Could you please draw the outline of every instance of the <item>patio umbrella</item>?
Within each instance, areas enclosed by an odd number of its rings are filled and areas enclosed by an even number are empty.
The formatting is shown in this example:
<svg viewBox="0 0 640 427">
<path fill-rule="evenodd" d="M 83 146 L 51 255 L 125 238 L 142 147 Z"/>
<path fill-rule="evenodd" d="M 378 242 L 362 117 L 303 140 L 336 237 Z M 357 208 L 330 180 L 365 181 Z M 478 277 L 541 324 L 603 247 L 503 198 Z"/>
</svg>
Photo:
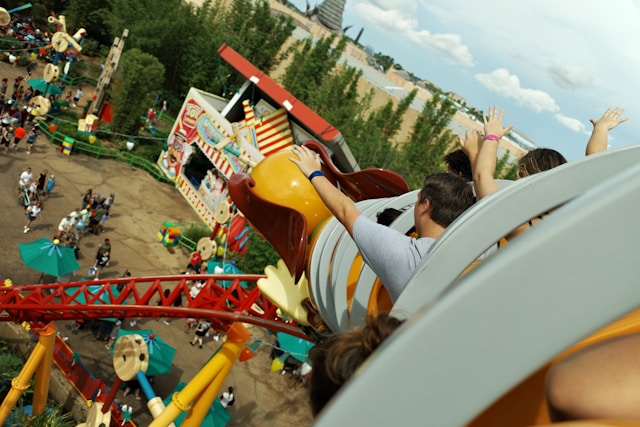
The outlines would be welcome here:
<svg viewBox="0 0 640 427">
<path fill-rule="evenodd" d="M 30 79 L 26 82 L 34 89 L 43 93 L 43 94 L 47 94 L 58 95 L 62 93 L 60 87 L 53 83 L 47 83 L 44 79 L 40 78 Z"/>
<path fill-rule="evenodd" d="M 146 376 L 155 376 L 171 372 L 172 363 L 176 350 L 164 341 L 150 329 L 144 330 L 123 330 L 121 329 L 118 334 L 118 339 L 122 336 L 134 334 L 141 335 L 148 347 L 149 355 L 149 362 L 147 370 L 145 373 Z M 113 354 L 113 347 L 110 352 Z"/>
<path fill-rule="evenodd" d="M 99 299 L 93 300 L 92 303 L 95 304 L 111 304 L 111 298 L 108 292 L 104 291 L 100 296 Z M 86 287 L 87 292 L 90 294 L 91 298 L 96 296 L 100 291 L 103 291 L 103 285 L 91 285 Z M 87 299 L 84 293 L 80 292 L 75 297 L 75 303 L 85 305 L 87 304 Z M 79 287 L 70 287 L 65 289 L 64 293 L 71 297 L 78 291 Z M 114 296 L 117 297 L 120 293 L 115 286 L 112 285 L 112 291 Z M 117 319 L 115 318 L 101 318 L 101 320 L 109 321 L 115 323 Z M 126 305 L 126 302 L 121 303 Z"/>
<path fill-rule="evenodd" d="M 19 251 L 24 265 L 37 271 L 57 277 L 70 273 L 80 268 L 75 256 L 74 250 L 70 247 L 60 246 L 58 240 L 51 241 L 45 238 L 41 238 L 33 242 L 22 244 L 18 244 Z"/>
<path fill-rule="evenodd" d="M 308 357 L 307 357 L 309 350 L 315 345 L 311 342 L 282 332 L 277 332 L 276 335 L 281 349 L 296 359 L 302 362 L 308 361 Z"/>
<path fill-rule="evenodd" d="M 235 261 L 232 261 L 224 263 L 217 261 L 209 261 L 207 264 L 207 272 L 211 274 L 244 274 L 237 266 Z M 233 282 L 229 280 L 225 280 L 218 282 L 223 288 L 227 289 Z M 246 281 L 240 281 L 242 288 L 247 289 L 248 285 Z"/>
<path fill-rule="evenodd" d="M 209 409 L 201 424 L 202 426 L 213 427 L 225 427 L 231 418 L 231 416 L 227 410 L 222 405 L 217 397 Z M 165 406 L 168 406 L 172 401 L 173 394 L 182 390 L 185 386 L 185 382 L 180 382 L 175 389 L 164 401 Z M 174 421 L 175 426 L 181 426 L 187 414 L 186 412 L 182 412 Z"/>
</svg>

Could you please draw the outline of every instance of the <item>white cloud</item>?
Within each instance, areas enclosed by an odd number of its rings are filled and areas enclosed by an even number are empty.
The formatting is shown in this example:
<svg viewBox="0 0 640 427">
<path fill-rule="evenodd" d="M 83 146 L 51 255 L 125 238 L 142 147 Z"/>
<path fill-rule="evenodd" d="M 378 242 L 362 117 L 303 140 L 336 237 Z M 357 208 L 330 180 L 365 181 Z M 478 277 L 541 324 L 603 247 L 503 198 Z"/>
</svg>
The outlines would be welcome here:
<svg viewBox="0 0 640 427">
<path fill-rule="evenodd" d="M 554 115 L 555 120 L 566 127 L 575 132 L 584 133 L 589 133 L 586 131 L 586 127 L 580 120 L 570 117 L 566 116 L 560 113 Z"/>
<path fill-rule="evenodd" d="M 422 46 L 436 50 L 448 58 L 450 62 L 458 63 L 465 66 L 470 67 L 474 65 L 473 57 L 470 52 L 467 46 L 463 44 L 459 35 L 455 34 L 432 34 L 425 30 L 413 31 L 406 34 L 408 38 Z"/>
<path fill-rule="evenodd" d="M 514 99 L 520 104 L 530 109 L 535 112 L 547 111 L 554 112 L 559 112 L 559 107 L 553 97 L 546 92 L 540 90 L 524 88 L 520 85 L 520 81 L 517 75 L 512 75 L 506 68 L 499 68 L 487 74 L 476 74 L 474 78 L 491 91 L 504 97 Z"/>
<path fill-rule="evenodd" d="M 360 2 L 356 4 L 355 8 L 359 15 L 365 20 L 373 24 L 390 32 L 394 32 L 401 36 L 404 34 L 414 31 L 418 24 L 415 13 L 407 13 L 407 10 L 399 8 L 383 8 L 369 2 Z"/>
<path fill-rule="evenodd" d="M 417 18 L 417 4 L 415 0 L 403 0 L 391 2 L 385 2 L 377 0 L 359 1 L 354 7 L 358 15 L 363 19 L 378 27 L 383 29 L 392 34 L 394 38 L 404 38 L 422 47 L 436 51 L 445 57 L 450 62 L 468 67 L 474 66 L 473 57 L 467 46 L 463 44 L 460 35 L 452 33 L 444 33 L 434 34 L 425 29 L 419 29 L 419 24 Z"/>
<path fill-rule="evenodd" d="M 581 68 L 561 65 L 555 65 L 548 68 L 547 71 L 552 81 L 561 89 L 573 91 L 580 89 L 585 89 L 593 87 L 593 77 L 587 72 Z"/>
</svg>

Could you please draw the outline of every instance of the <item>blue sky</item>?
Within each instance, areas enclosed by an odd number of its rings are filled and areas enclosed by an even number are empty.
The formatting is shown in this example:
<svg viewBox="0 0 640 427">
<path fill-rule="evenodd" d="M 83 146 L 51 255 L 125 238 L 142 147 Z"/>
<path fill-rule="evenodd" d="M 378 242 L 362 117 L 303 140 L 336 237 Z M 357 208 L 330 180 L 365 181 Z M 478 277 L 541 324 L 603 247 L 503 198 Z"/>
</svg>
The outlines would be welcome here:
<svg viewBox="0 0 640 427">
<path fill-rule="evenodd" d="M 610 149 L 635 144 L 640 133 L 640 97 L 637 91 L 637 75 L 640 70 L 640 0 L 618 0 L 610 2 L 591 0 L 520 0 L 514 1 L 490 0 L 347 0 L 343 17 L 343 26 L 354 25 L 347 33 L 353 38 L 364 27 L 360 42 L 392 57 L 407 70 L 465 98 L 470 106 L 486 111 L 491 104 L 506 109 L 505 121 L 536 142 L 538 146 L 556 149 L 572 160 L 583 156 L 586 142 L 592 128 L 588 118 L 599 118 L 608 107 L 621 106 L 630 120 L 612 131 L 609 139 Z M 296 0 L 291 2 L 304 11 L 305 0 Z"/>
</svg>

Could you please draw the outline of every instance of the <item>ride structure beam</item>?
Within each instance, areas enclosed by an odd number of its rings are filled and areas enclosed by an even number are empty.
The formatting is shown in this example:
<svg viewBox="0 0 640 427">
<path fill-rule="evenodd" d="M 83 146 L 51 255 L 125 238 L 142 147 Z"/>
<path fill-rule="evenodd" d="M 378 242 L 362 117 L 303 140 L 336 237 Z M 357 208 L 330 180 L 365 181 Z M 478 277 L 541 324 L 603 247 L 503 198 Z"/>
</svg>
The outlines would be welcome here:
<svg viewBox="0 0 640 427">
<path fill-rule="evenodd" d="M 108 317 L 161 317 L 184 318 L 197 317 L 211 319 L 214 329 L 225 333 L 233 322 L 243 322 L 290 334 L 305 339 L 309 339 L 296 324 L 285 322 L 277 313 L 278 308 L 259 292 L 256 282 L 264 275 L 182 275 L 94 280 L 90 281 L 39 285 L 12 286 L 0 288 L 0 321 L 10 321 L 18 323 L 25 321 L 41 325 L 57 320 L 96 319 Z M 190 283 L 206 282 L 194 298 L 190 295 Z M 183 306 L 172 305 L 181 298 Z M 165 298 L 164 290 L 169 288 L 170 292 Z"/>
</svg>

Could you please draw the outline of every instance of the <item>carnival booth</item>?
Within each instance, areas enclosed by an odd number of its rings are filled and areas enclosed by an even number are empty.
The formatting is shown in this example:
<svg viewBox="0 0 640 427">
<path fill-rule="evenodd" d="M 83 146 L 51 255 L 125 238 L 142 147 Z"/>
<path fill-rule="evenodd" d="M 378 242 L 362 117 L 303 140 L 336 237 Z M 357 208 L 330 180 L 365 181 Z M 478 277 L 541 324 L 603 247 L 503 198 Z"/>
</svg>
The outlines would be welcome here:
<svg viewBox="0 0 640 427">
<path fill-rule="evenodd" d="M 313 140 L 320 142 L 331 152 L 342 170 L 351 171 L 357 168 L 357 164 L 339 132 L 323 119 L 225 44 L 219 50 L 220 56 L 248 79 L 230 101 L 192 87 L 183 104 L 158 163 L 164 173 L 175 182 L 178 189 L 201 217 L 214 230 L 232 230 L 231 223 L 237 212 L 227 190 L 228 181 L 233 174 L 240 172 L 248 173 L 265 158 L 302 141 Z M 242 236 L 224 236 L 227 241 L 243 240 L 239 238 L 247 234 L 247 229 L 235 230 Z"/>
</svg>

